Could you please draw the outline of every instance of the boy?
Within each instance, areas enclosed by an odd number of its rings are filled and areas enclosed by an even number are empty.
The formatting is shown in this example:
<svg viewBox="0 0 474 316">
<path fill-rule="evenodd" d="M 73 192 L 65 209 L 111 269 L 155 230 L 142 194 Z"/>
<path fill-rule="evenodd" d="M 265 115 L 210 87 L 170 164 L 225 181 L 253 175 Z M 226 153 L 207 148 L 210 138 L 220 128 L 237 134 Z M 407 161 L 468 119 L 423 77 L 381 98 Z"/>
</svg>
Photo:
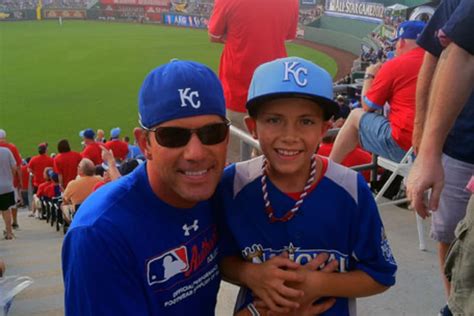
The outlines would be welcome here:
<svg viewBox="0 0 474 316">
<path fill-rule="evenodd" d="M 324 315 L 355 315 L 355 297 L 374 295 L 385 290 L 395 282 L 396 264 L 385 236 L 384 229 L 374 199 L 362 176 L 347 168 L 314 154 L 329 125 L 328 121 L 339 109 L 332 99 L 332 80 L 327 71 L 302 58 L 290 57 L 263 64 L 254 73 L 246 106 L 250 115 L 245 122 L 252 136 L 259 140 L 263 155 L 254 159 L 232 165 L 226 169 L 219 191 L 219 201 L 225 208 L 225 227 L 222 231 L 225 249 L 221 266 L 224 278 L 250 288 L 255 296 L 262 300 L 270 310 L 282 313 L 292 312 L 296 315 L 302 315 L 314 307 L 313 303 L 322 297 L 337 297 L 334 304 L 334 299 L 326 300 Z M 236 309 L 248 308 L 247 314 L 258 315 L 249 293 L 245 296 L 241 293 Z M 337 264 L 339 274 L 316 269 L 327 254 L 326 266 Z"/>
</svg>

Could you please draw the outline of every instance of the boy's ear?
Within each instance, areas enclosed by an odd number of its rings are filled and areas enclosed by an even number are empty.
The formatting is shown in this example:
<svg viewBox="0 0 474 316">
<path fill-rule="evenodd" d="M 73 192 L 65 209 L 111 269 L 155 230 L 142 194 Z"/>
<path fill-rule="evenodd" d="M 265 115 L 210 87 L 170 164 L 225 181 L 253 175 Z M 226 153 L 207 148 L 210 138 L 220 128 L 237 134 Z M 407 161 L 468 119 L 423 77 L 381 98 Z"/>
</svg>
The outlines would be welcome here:
<svg viewBox="0 0 474 316">
<path fill-rule="evenodd" d="M 258 139 L 256 128 L 256 120 L 253 118 L 249 116 L 245 116 L 244 121 L 245 124 L 249 132 L 252 136 L 254 139 Z"/>
<path fill-rule="evenodd" d="M 326 120 L 328 121 L 323 121 L 322 125 L 321 126 L 321 134 L 319 142 L 320 144 L 322 141 L 322 140 L 331 126 L 332 126 L 332 124 L 331 120 Z"/>
</svg>

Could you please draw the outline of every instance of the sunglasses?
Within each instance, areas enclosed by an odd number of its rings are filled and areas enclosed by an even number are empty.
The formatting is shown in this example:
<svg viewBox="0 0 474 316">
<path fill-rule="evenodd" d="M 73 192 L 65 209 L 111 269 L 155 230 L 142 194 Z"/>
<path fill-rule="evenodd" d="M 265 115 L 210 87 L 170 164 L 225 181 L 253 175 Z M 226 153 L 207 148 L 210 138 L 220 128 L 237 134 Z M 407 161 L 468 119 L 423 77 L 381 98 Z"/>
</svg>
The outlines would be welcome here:
<svg viewBox="0 0 474 316">
<path fill-rule="evenodd" d="M 227 120 L 223 122 L 210 124 L 195 129 L 191 129 L 179 127 L 157 127 L 152 129 L 144 128 L 146 130 L 153 132 L 156 140 L 161 146 L 171 148 L 176 148 L 185 146 L 189 141 L 193 133 L 195 133 L 203 145 L 213 145 L 218 144 L 225 140 L 228 134 L 230 123 L 231 122 Z"/>
</svg>

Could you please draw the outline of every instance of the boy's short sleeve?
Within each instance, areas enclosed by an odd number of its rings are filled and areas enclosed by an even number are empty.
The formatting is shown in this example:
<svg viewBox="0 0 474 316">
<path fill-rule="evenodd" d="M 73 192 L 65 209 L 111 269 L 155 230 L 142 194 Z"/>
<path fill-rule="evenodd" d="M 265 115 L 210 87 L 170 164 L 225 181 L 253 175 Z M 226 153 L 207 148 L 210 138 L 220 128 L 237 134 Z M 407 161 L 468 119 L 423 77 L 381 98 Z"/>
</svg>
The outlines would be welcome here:
<svg viewBox="0 0 474 316">
<path fill-rule="evenodd" d="M 387 239 L 383 225 L 374 199 L 369 189 L 362 176 L 358 174 L 358 220 L 356 226 L 356 235 L 353 247 L 354 251 L 353 255 L 356 262 L 355 269 L 364 271 L 376 281 L 381 284 L 387 286 L 392 286 L 395 282 L 395 277 L 397 266 Z"/>
</svg>

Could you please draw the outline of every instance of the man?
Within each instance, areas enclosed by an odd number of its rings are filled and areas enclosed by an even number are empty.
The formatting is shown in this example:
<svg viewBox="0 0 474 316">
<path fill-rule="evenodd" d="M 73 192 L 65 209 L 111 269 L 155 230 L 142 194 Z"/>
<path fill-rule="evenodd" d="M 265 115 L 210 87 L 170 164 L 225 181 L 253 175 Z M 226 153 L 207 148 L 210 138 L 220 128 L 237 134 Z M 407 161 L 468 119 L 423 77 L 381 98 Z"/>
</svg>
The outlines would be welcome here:
<svg viewBox="0 0 474 316">
<path fill-rule="evenodd" d="M 89 197 L 82 205 L 65 238 L 62 251 L 66 315 L 213 315 L 220 281 L 217 259 L 218 253 L 215 217 L 208 200 L 213 194 L 222 174 L 229 136 L 229 124 L 225 117 L 225 103 L 222 88 L 216 75 L 207 67 L 193 62 L 176 60 L 155 69 L 146 77 L 139 94 L 139 121 L 143 129 L 138 143 L 147 160 L 128 175 L 108 184 Z"/>
<path fill-rule="evenodd" d="M 111 140 L 105 143 L 105 147 L 110 150 L 112 150 L 115 159 L 119 162 L 124 161 L 128 153 L 128 144 L 120 139 L 120 135 L 121 129 L 118 127 L 111 129 L 110 134 Z"/>
<path fill-rule="evenodd" d="M 83 138 L 84 145 L 85 147 L 81 153 L 81 157 L 90 159 L 94 164 L 94 165 L 98 165 L 102 163 L 102 159 L 101 154 L 102 151 L 99 143 L 97 143 L 94 139 L 95 134 L 93 130 L 89 128 L 87 129 L 82 131 L 78 134 Z"/>
<path fill-rule="evenodd" d="M 133 129 L 134 140 L 133 144 L 130 144 L 130 139 L 126 140 L 125 138 L 124 140 L 128 145 L 128 153 L 126 158 L 128 159 L 132 159 L 143 155 L 138 145 L 137 140 L 137 135 L 140 135 L 141 133 L 141 129 L 137 127 Z"/>
<path fill-rule="evenodd" d="M 290 40 L 296 37 L 299 10 L 298 5 L 299 0 L 215 0 L 214 7 L 209 23 L 209 37 L 211 42 L 221 43 L 225 44 L 220 62 L 219 75 L 223 86 L 227 109 L 227 114 L 233 125 L 245 131 L 246 129 L 243 119 L 246 114 L 246 105 L 247 94 L 253 72 L 262 63 L 287 56 L 285 45 L 285 40 Z"/>
<path fill-rule="evenodd" d="M 0 129 L 0 147 L 4 147 L 9 149 L 13 155 L 16 163 L 16 168 L 14 174 L 14 180 L 13 184 L 15 189 L 15 201 L 21 200 L 22 175 L 21 169 L 22 161 L 20 154 L 16 146 L 12 143 L 7 141 L 6 134 L 5 130 Z M 12 227 L 15 229 L 19 228 L 17 217 L 18 210 L 16 204 L 11 209 L 13 221 Z"/>
<path fill-rule="evenodd" d="M 411 142 L 415 109 L 415 96 L 417 76 L 422 63 L 424 51 L 416 45 L 416 39 L 423 29 L 425 24 L 420 21 L 406 21 L 400 25 L 397 31 L 396 46 L 396 57 L 382 65 L 378 64 L 369 66 L 366 70 L 361 100 L 363 109 L 353 109 L 337 137 L 330 158 L 340 164 L 346 156 L 359 144 L 366 150 L 386 158 L 397 162 L 401 160 L 411 146 Z M 377 110 L 381 110 L 387 101 L 390 106 L 390 113 L 387 118 L 373 112 Z"/>
<path fill-rule="evenodd" d="M 472 1 L 448 0 L 441 3 L 419 40 L 419 45 L 426 49 L 424 61 L 418 82 L 417 97 L 417 111 L 413 142 L 418 154 L 408 179 L 408 195 L 419 215 L 425 217 L 430 215 L 428 210 L 437 211 L 433 213 L 431 235 L 438 243 L 439 260 L 444 282 L 448 303 L 441 311 L 441 315 L 469 315 L 474 313 L 474 286 L 465 280 L 474 280 L 474 269 L 466 263 L 472 262 L 474 255 L 469 242 L 473 243 L 472 231 L 474 227 L 474 201 L 468 205 L 469 199 L 473 200 L 471 191 L 464 189 L 474 173 L 474 144 L 472 140 L 474 132 L 474 93 L 472 83 L 474 79 L 474 36 L 472 32 L 474 20 L 474 5 Z M 423 197 L 426 190 L 432 188 L 428 205 L 423 204 Z M 451 285 L 444 273 L 451 278 Z M 461 257 L 458 249 L 464 249 Z"/>
<path fill-rule="evenodd" d="M 12 154 L 8 148 L 0 147 L 0 211 L 2 215 L 5 224 L 4 239 L 10 240 L 14 238 L 12 230 L 12 220 L 10 208 L 15 205 L 15 200 L 13 182 L 13 176 L 17 169 L 16 163 Z"/>
<path fill-rule="evenodd" d="M 65 189 L 70 181 L 76 179 L 78 166 L 82 158 L 81 154 L 75 151 L 71 150 L 69 143 L 67 139 L 63 139 L 58 142 L 57 148 L 59 153 L 54 158 L 54 172 L 58 174 L 59 178 L 59 182 L 62 188 Z"/>
<path fill-rule="evenodd" d="M 98 143 L 105 143 L 106 141 L 105 134 L 104 130 L 100 129 L 97 129 L 97 134 L 95 140 Z"/>
<path fill-rule="evenodd" d="M 64 204 L 70 204 L 74 205 L 76 210 L 83 201 L 93 192 L 93 188 L 97 182 L 101 181 L 101 179 L 95 176 L 95 166 L 91 160 L 84 157 L 79 163 L 77 168 L 78 172 L 79 178 L 71 181 L 69 183 L 65 189 L 63 197 Z"/>
<path fill-rule="evenodd" d="M 54 163 L 52 158 L 47 155 L 47 143 L 42 143 L 38 145 L 38 155 L 32 157 L 28 165 L 29 172 L 33 173 L 33 193 L 36 193 L 39 185 L 45 181 L 43 174 L 45 168 L 49 167 L 53 167 Z"/>
</svg>

